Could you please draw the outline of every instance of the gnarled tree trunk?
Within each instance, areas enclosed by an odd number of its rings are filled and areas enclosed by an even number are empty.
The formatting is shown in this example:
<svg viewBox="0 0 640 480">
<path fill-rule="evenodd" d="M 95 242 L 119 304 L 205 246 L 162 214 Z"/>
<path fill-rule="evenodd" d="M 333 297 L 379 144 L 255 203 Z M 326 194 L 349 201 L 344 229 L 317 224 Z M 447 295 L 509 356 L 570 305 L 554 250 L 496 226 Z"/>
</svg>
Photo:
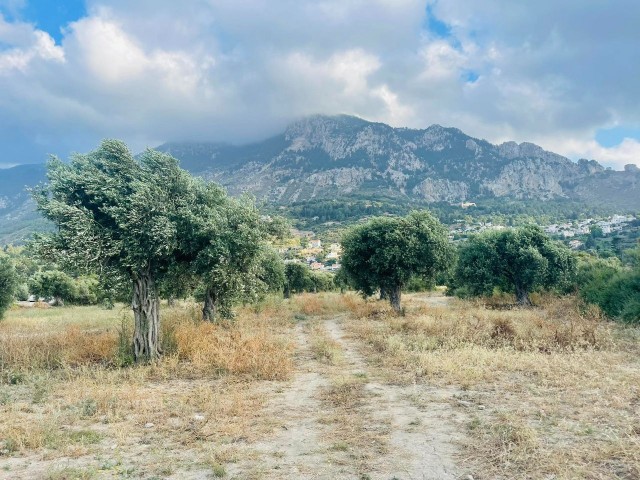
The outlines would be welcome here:
<svg viewBox="0 0 640 480">
<path fill-rule="evenodd" d="M 205 296 L 203 310 L 202 309 L 203 316 L 203 320 L 212 322 L 215 321 L 216 313 L 216 296 L 214 290 L 207 289 Z"/>
<path fill-rule="evenodd" d="M 515 288 L 517 301 L 519 305 L 524 306 L 532 306 L 532 304 L 528 294 L 528 291 L 524 288 L 516 284 Z"/>
<path fill-rule="evenodd" d="M 380 289 L 379 300 L 385 300 L 389 299 L 389 294 L 388 290 L 384 287 L 381 287 Z"/>
<path fill-rule="evenodd" d="M 139 274 L 134 274 L 132 278 L 133 282 L 133 292 L 132 307 L 135 322 L 133 348 L 134 346 L 134 357 L 136 362 L 144 362 L 158 359 L 161 356 L 160 335 L 159 300 L 153 278 L 147 271 Z"/>
<path fill-rule="evenodd" d="M 401 286 L 395 286 L 388 290 L 388 296 L 391 305 L 393 309 L 397 314 L 401 312 Z"/>
</svg>

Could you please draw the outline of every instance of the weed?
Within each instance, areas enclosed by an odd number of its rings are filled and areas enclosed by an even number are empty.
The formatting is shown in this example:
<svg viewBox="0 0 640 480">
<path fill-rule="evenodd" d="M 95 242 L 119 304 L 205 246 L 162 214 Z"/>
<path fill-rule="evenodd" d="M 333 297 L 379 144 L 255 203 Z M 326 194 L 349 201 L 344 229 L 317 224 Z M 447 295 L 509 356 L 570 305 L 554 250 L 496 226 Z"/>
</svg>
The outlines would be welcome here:
<svg viewBox="0 0 640 480">
<path fill-rule="evenodd" d="M 331 446 L 331 450 L 336 451 L 345 452 L 349 450 L 349 445 L 345 442 L 336 442 Z"/>
<path fill-rule="evenodd" d="M 311 330 L 311 350 L 315 358 L 320 361 L 332 365 L 338 363 L 342 357 L 342 349 L 339 343 L 330 337 L 324 328 L 316 324 Z"/>
<path fill-rule="evenodd" d="M 211 467 L 212 472 L 213 476 L 217 478 L 221 478 L 225 476 L 226 474 L 226 470 L 223 464 L 214 463 L 210 465 Z"/>
<path fill-rule="evenodd" d="M 78 468 L 66 467 L 61 469 L 57 469 L 47 474 L 45 478 L 47 480 L 90 480 L 96 478 L 97 473 L 94 469 L 90 468 Z"/>
</svg>

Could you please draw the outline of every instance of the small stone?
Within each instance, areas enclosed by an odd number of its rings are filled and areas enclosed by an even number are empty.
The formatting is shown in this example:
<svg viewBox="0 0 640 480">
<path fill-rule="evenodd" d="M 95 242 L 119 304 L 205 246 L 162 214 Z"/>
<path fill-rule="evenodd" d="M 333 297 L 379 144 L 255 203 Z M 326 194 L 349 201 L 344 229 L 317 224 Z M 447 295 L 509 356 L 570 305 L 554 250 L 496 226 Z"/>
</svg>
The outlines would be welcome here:
<svg viewBox="0 0 640 480">
<path fill-rule="evenodd" d="M 484 410 L 486 408 L 485 405 L 478 405 L 478 409 L 480 410 Z"/>
<path fill-rule="evenodd" d="M 193 417 L 194 420 L 200 422 L 205 420 L 205 416 L 200 414 L 195 414 Z"/>
<path fill-rule="evenodd" d="M 154 423 L 149 422 L 144 425 L 144 428 L 148 428 L 146 429 L 152 428 L 154 427 Z"/>
</svg>

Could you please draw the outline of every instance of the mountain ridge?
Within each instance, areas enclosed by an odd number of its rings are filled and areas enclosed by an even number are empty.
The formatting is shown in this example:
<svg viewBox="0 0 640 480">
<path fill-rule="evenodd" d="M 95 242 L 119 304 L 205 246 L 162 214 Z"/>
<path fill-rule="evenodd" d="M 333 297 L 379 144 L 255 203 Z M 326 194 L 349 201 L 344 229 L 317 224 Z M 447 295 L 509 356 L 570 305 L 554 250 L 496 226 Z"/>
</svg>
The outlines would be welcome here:
<svg viewBox="0 0 640 480">
<path fill-rule="evenodd" d="M 409 204 L 480 202 L 486 199 L 513 199 L 525 202 L 532 200 L 569 200 L 626 211 L 640 210 L 640 170 L 632 164 L 622 172 L 606 169 L 596 161 L 582 159 L 576 162 L 529 142 L 505 142 L 498 145 L 467 135 L 459 129 L 435 124 L 423 129 L 399 128 L 347 115 L 313 115 L 293 122 L 281 133 L 264 140 L 243 145 L 235 145 L 218 142 L 168 142 L 156 148 L 179 158 L 182 167 L 195 174 L 220 183 L 233 195 L 248 193 L 273 205 L 290 205 L 296 202 L 355 196 L 362 198 L 390 198 Z M 25 188 L 45 180 L 45 164 L 31 164 L 0 170 L 0 239 L 16 239 L 14 231 L 27 232 L 29 223 L 38 218 Z"/>
<path fill-rule="evenodd" d="M 304 199 L 320 198 L 376 191 L 410 200 L 459 202 L 474 199 L 508 197 L 523 200 L 529 199 L 548 200 L 566 198 L 591 202 L 611 201 L 579 187 L 582 180 L 593 183 L 594 179 L 606 183 L 611 176 L 627 198 L 623 203 L 625 207 L 640 208 L 640 193 L 635 189 L 637 172 L 607 170 L 594 160 L 582 159 L 576 162 L 529 142 L 505 142 L 498 145 L 467 135 L 457 128 L 432 125 L 424 129 L 399 128 L 346 115 L 331 116 L 313 115 L 292 123 L 280 134 L 261 142 L 235 147 L 210 144 L 207 161 L 188 144 L 166 143 L 157 148 L 178 157 L 187 169 L 219 182 L 235 194 L 249 192 L 270 202 L 286 204 Z"/>
</svg>

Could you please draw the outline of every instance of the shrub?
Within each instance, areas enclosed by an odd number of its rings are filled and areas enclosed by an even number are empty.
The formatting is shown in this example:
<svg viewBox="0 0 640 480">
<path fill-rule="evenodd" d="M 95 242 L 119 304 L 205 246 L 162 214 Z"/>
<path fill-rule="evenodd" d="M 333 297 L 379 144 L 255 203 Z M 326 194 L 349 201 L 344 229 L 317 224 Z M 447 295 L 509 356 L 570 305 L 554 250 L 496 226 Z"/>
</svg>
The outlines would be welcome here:
<svg viewBox="0 0 640 480">
<path fill-rule="evenodd" d="M 629 323 L 640 323 L 640 268 L 631 269 L 623 267 L 616 259 L 599 260 L 587 260 L 580 265 L 577 282 L 580 295 L 585 301 L 599 306 L 605 314 L 612 318 L 616 318 Z"/>
<path fill-rule="evenodd" d="M 17 279 L 14 267 L 9 258 L 5 254 L 0 254 L 0 317 L 1 319 L 7 308 L 11 305 L 14 300 L 14 293 L 17 287 Z"/>
</svg>

